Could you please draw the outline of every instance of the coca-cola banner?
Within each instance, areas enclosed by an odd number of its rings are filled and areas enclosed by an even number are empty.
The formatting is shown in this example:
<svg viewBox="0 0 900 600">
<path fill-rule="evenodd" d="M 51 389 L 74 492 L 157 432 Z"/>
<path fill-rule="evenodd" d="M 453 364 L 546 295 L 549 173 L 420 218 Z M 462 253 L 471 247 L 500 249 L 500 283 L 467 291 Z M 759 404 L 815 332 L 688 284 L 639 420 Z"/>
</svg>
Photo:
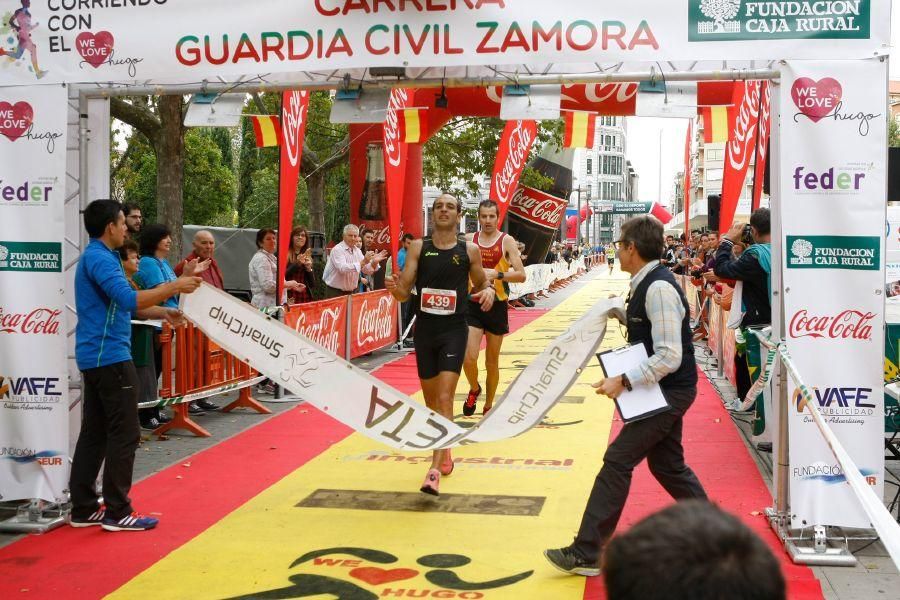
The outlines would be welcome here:
<svg viewBox="0 0 900 600">
<path fill-rule="evenodd" d="M 727 142 L 722 186 L 719 230 L 724 232 L 730 228 L 743 190 L 748 168 L 756 150 L 757 129 L 759 116 L 761 81 L 754 81 L 735 83 L 734 102 L 737 110 L 732 131 Z"/>
<path fill-rule="evenodd" d="M 292 329 L 300 333 L 317 344 L 340 356 L 346 356 L 347 346 L 347 332 L 346 323 L 348 302 L 346 297 L 301 304 L 291 305 L 285 313 L 285 324 Z"/>
<path fill-rule="evenodd" d="M 500 140 L 491 181 L 490 198 L 498 203 L 499 207 L 498 225 L 502 223 L 522 172 L 529 157 L 530 151 L 537 136 L 537 123 L 532 120 L 516 120 L 507 122 Z"/>
<path fill-rule="evenodd" d="M 64 209 L 66 176 L 67 90 L 62 86 L 0 88 L 0 463 L 0 497 L 3 501 L 36 498 L 52 501 L 65 500 L 69 468 L 68 409 L 68 379 L 66 362 L 65 287 L 63 272 Z"/>
<path fill-rule="evenodd" d="M 409 1 L 335 0 L 257 0 L 249 11 L 240 3 L 223 4 L 222 0 L 142 0 L 134 2 L 56 0 L 32 3 L 27 11 L 11 0 L 2 5 L 16 31 L 4 44 L 11 67 L 2 70 L 5 83 L 16 84 L 72 82 L 194 82 L 266 75 L 266 83 L 304 78 L 339 79 L 334 70 L 376 67 L 405 67 L 414 78 L 420 68 L 448 67 L 447 77 L 491 75 L 488 68 L 473 69 L 466 66 L 529 64 L 540 70 L 555 68 L 565 73 L 601 57 L 604 64 L 679 61 L 748 61 L 768 58 L 791 59 L 861 58 L 886 53 L 890 42 L 890 2 L 797 0 L 770 3 L 702 0 L 605 2 L 522 0 Z"/>
<path fill-rule="evenodd" d="M 879 498 L 883 495 L 884 461 L 883 353 L 884 343 L 884 233 L 886 213 L 887 63 L 876 59 L 862 61 L 790 62 L 782 67 L 777 120 L 772 123 L 779 128 L 781 165 L 772 205 L 780 214 L 782 225 L 781 238 L 774 240 L 773 267 L 780 264 L 783 273 L 785 341 L 799 373 L 816 401 L 807 407 L 792 379 L 788 381 L 790 447 L 790 505 L 793 526 L 827 525 L 868 528 L 870 522 L 847 482 L 843 471 L 813 421 L 810 410 L 819 411 Z"/>
<path fill-rule="evenodd" d="M 350 326 L 349 357 L 355 358 L 384 347 L 398 340 L 398 303 L 386 289 L 372 292 L 350 295 Z"/>
<path fill-rule="evenodd" d="M 282 142 L 280 153 L 278 227 L 278 276 L 276 280 L 277 290 L 276 297 L 281 299 L 289 250 L 290 234 L 293 227 L 293 222 L 297 185 L 299 178 L 300 166 L 305 135 L 309 97 L 309 90 L 283 91 L 281 112 Z"/>
<path fill-rule="evenodd" d="M 751 203 L 751 211 L 755 210 L 760 207 L 764 184 L 766 166 L 768 159 L 768 151 L 771 128 L 771 89 L 770 82 L 764 80 L 761 85 L 761 95 L 757 134 L 755 155 L 754 178 Z"/>
<path fill-rule="evenodd" d="M 384 166 L 390 240 L 390 250 L 394 268 L 397 269 L 397 256 L 399 244 L 405 181 L 407 156 L 407 145 L 401 138 L 399 111 L 408 106 L 413 96 L 407 89 L 392 89 L 383 130 L 383 142 Z"/>
<path fill-rule="evenodd" d="M 536 426 L 574 383 L 585 366 L 592 360 L 604 337 L 609 313 L 614 311 L 624 319 L 622 298 L 601 299 L 558 337 L 549 341 L 545 350 L 531 360 L 495 403 L 492 411 L 475 426 L 465 428 L 435 413 L 424 405 L 292 330 L 226 293 L 205 283 L 195 293 L 181 295 L 180 305 L 185 315 L 211 339 L 228 352 L 244 357 L 251 366 L 319 409 L 362 434 L 385 445 L 404 452 L 419 452 L 473 443 L 495 441 L 519 435 Z"/>
</svg>

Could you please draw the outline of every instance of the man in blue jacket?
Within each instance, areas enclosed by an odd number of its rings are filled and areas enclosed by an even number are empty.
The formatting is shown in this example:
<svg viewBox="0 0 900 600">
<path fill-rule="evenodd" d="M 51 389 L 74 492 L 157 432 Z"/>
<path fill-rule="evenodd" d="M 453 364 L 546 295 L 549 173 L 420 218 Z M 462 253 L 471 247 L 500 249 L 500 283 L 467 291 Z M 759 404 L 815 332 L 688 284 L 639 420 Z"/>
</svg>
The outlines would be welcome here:
<svg viewBox="0 0 900 600">
<path fill-rule="evenodd" d="M 127 281 L 116 249 L 125 242 L 127 229 L 122 204 L 113 200 L 98 200 L 89 204 L 84 213 L 84 223 L 91 240 L 79 259 L 75 280 L 76 308 L 78 320 L 76 331 L 76 361 L 82 374 L 82 424 L 73 458 L 70 486 L 73 507 L 70 523 L 73 527 L 101 526 L 110 531 L 145 530 L 156 526 L 158 519 L 139 515 L 133 511 L 128 494 L 131 486 L 135 453 L 140 438 L 137 408 L 139 385 L 132 359 L 130 344 L 132 315 L 145 319 L 165 319 L 177 325 L 182 319 L 180 310 L 156 306 L 174 294 L 193 292 L 203 281 L 193 275 L 197 263 L 185 267 L 185 276 L 150 290 L 135 291 Z M 105 505 L 100 504 L 93 485 L 105 460 L 102 495 Z"/>
</svg>

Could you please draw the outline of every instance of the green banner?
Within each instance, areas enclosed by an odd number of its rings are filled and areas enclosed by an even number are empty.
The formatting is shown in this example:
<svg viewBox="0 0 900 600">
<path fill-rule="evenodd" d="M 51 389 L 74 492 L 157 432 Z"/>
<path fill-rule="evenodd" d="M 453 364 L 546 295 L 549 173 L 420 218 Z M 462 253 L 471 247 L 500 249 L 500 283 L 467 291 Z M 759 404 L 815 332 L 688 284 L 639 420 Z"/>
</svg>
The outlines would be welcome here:
<svg viewBox="0 0 900 600">
<path fill-rule="evenodd" d="M 599 212 L 603 213 L 620 214 L 644 214 L 650 212 L 652 206 L 652 202 L 600 202 L 598 206 Z"/>
<path fill-rule="evenodd" d="M 689 0 L 689 38 L 690 42 L 795 39 L 869 39 L 871 17 L 870 0 L 779 0 L 757 1 L 727 0 Z"/>
<path fill-rule="evenodd" d="M 62 272 L 62 267 L 61 243 L 37 242 L 18 242 L 0 241 L 0 272 L 12 271 L 23 272 Z"/>
<path fill-rule="evenodd" d="M 786 245 L 788 250 L 787 269 L 833 269 L 856 270 L 880 270 L 880 238 L 876 236 L 795 236 L 788 235 Z"/>
</svg>

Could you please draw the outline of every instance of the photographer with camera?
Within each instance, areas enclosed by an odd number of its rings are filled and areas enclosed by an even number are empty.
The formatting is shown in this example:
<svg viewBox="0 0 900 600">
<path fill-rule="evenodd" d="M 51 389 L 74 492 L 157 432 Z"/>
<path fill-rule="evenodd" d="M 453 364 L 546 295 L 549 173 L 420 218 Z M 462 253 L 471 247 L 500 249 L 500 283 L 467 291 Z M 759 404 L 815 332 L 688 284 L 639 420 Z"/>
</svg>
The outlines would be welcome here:
<svg viewBox="0 0 900 600">
<path fill-rule="evenodd" d="M 757 329 L 771 324 L 771 268 L 770 213 L 768 208 L 760 208 L 752 213 L 749 224 L 736 222 L 720 243 L 716 256 L 714 274 L 723 279 L 737 280 L 732 303 L 732 316 L 740 310 L 740 325 L 736 335 L 737 340 L 743 338 L 746 344 L 744 354 L 752 380 L 759 376 L 762 358 L 759 342 L 747 329 Z M 765 416 L 762 402 L 757 398 L 753 432 L 756 437 L 762 435 L 765 429 Z M 734 258 L 734 245 L 743 242 L 747 247 L 738 258 Z"/>
</svg>

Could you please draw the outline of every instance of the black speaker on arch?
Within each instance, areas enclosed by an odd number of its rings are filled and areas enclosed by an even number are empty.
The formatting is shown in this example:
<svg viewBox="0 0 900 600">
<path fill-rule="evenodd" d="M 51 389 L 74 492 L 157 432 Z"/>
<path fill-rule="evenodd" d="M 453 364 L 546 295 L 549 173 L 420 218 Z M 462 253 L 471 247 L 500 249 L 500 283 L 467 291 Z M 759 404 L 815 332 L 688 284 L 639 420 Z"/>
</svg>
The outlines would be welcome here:
<svg viewBox="0 0 900 600">
<path fill-rule="evenodd" d="M 711 231 L 718 232 L 720 223 L 721 196 L 716 194 L 707 196 L 708 206 L 708 229 Z"/>
</svg>

